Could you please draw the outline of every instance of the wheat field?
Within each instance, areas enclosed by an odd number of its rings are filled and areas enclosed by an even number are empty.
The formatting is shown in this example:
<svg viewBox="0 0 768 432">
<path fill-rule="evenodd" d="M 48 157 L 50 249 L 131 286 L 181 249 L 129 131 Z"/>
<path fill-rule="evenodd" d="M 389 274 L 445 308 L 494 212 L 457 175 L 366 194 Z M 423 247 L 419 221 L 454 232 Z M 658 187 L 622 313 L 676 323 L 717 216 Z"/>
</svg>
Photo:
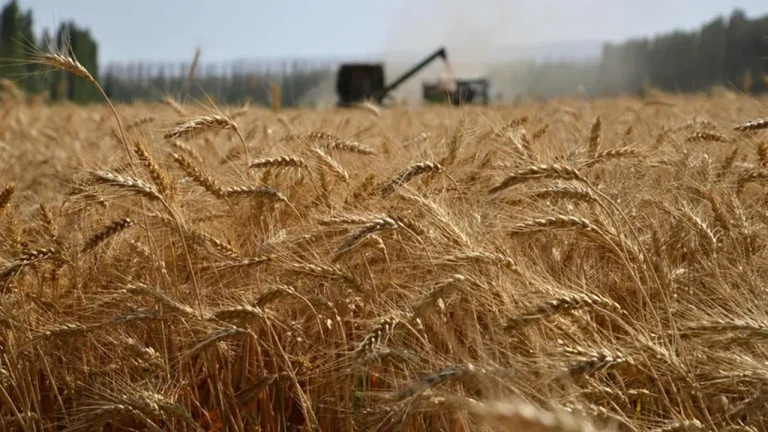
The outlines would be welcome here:
<svg viewBox="0 0 768 432">
<path fill-rule="evenodd" d="M 510 106 L 280 110 L 172 102 L 115 106 L 120 125 L 107 104 L 85 107 L 22 101 L 6 88 L 0 118 L 0 430 L 357 431 L 488 431 L 492 430 L 589 431 L 766 430 L 768 309 L 765 305 L 768 246 L 768 122 L 761 122 L 767 101 L 745 97 L 657 94 L 653 99 L 565 100 Z"/>
</svg>

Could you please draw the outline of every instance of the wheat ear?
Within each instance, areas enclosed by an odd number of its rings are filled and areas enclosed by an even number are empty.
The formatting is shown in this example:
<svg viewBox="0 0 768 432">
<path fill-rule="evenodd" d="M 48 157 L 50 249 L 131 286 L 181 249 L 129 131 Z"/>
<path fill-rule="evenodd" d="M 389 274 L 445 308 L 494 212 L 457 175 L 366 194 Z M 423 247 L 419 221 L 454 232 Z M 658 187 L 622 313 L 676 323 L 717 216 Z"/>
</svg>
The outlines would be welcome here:
<svg viewBox="0 0 768 432">
<path fill-rule="evenodd" d="M 381 194 L 387 196 L 393 193 L 397 187 L 412 180 L 416 177 L 432 173 L 441 172 L 445 169 L 438 163 L 429 161 L 414 164 L 408 167 L 389 180 L 381 189 Z"/>
<path fill-rule="evenodd" d="M 529 194 L 519 198 L 514 198 L 504 201 L 508 203 L 522 203 L 529 199 L 561 200 L 565 199 L 583 202 L 596 202 L 597 198 L 591 190 L 581 186 L 570 184 L 558 184 L 545 189 L 536 190 Z"/>
<path fill-rule="evenodd" d="M 204 116 L 196 117 L 178 125 L 163 136 L 168 140 L 187 139 L 195 137 L 212 130 L 221 130 L 226 129 L 233 130 L 239 138 L 247 159 L 251 158 L 248 147 L 236 123 L 230 117 L 216 115 Z"/>
<path fill-rule="evenodd" d="M 757 145 L 756 152 L 757 156 L 760 163 L 762 169 L 768 168 L 768 141 L 764 141 Z"/>
<path fill-rule="evenodd" d="M 172 108 L 174 112 L 179 115 L 186 115 L 186 113 L 182 106 L 181 106 L 179 102 L 168 96 L 164 96 L 162 100 L 167 105 Z"/>
<path fill-rule="evenodd" d="M 513 234 L 517 234 L 536 231 L 555 229 L 573 229 L 592 230 L 593 226 L 589 220 L 573 216 L 557 215 L 540 219 L 535 219 L 531 221 L 515 225 L 511 228 L 510 233 Z"/>
<path fill-rule="evenodd" d="M 194 159 L 198 164 L 202 164 L 203 160 L 199 153 L 192 148 L 182 142 L 177 140 L 171 141 L 171 146 L 176 149 L 180 151 L 185 153 Z"/>
<path fill-rule="evenodd" d="M 642 153 L 637 149 L 626 147 L 618 148 L 606 150 L 598 153 L 590 160 L 582 165 L 582 167 L 587 168 L 606 161 L 616 159 L 622 158 L 637 157 Z"/>
<path fill-rule="evenodd" d="M 155 187 L 141 180 L 104 171 L 91 171 L 90 174 L 93 179 L 100 183 L 109 185 L 121 189 L 128 190 L 150 199 L 153 200 L 163 201 L 162 195 L 159 192 Z"/>
<path fill-rule="evenodd" d="M 592 125 L 590 133 L 589 142 L 589 155 L 594 159 L 597 155 L 599 150 L 600 144 L 600 137 L 601 133 L 602 123 L 601 117 L 598 116 Z"/>
<path fill-rule="evenodd" d="M 559 178 L 565 180 L 573 180 L 584 181 L 578 170 L 564 165 L 553 164 L 555 165 L 540 165 L 532 166 L 524 170 L 513 173 L 509 175 L 498 184 L 489 190 L 489 193 L 494 194 L 513 186 L 535 179 L 550 178 Z"/>
<path fill-rule="evenodd" d="M 150 174 L 152 181 L 157 187 L 159 192 L 166 197 L 170 190 L 170 184 L 164 171 L 162 170 L 146 148 L 146 143 L 141 140 L 135 140 L 134 143 L 135 150 L 140 162 L 142 162 Z"/>
<path fill-rule="evenodd" d="M 471 412 L 483 421 L 501 427 L 505 430 L 520 430 L 544 432 L 597 432 L 598 430 L 584 417 L 565 411 L 552 412 L 543 410 L 525 402 L 520 401 L 500 402 L 489 402 L 472 408 Z"/>
<path fill-rule="evenodd" d="M 292 167 L 304 169 L 308 169 L 307 163 L 302 158 L 290 156 L 280 156 L 278 157 L 258 159 L 250 162 L 248 166 L 249 169 L 274 168 L 288 168 Z"/>
<path fill-rule="evenodd" d="M 396 218 L 390 217 L 383 217 L 385 218 L 375 219 L 360 228 L 349 235 L 337 249 L 334 254 L 333 261 L 337 261 L 342 255 L 350 251 L 361 243 L 363 239 L 372 234 L 379 232 L 393 230 L 402 227 L 402 224 Z"/>
<path fill-rule="evenodd" d="M 737 182 L 737 193 L 740 194 L 748 183 L 754 182 L 760 180 L 764 180 L 768 179 L 768 170 L 755 170 L 740 176 Z"/>
<path fill-rule="evenodd" d="M 571 352 L 579 356 L 580 359 L 569 365 L 567 369 L 567 374 L 573 378 L 589 376 L 599 372 L 608 370 L 618 366 L 627 365 L 632 365 L 635 363 L 630 359 L 626 358 L 623 354 L 604 349 L 599 351 L 572 350 Z"/>
<path fill-rule="evenodd" d="M 746 122 L 735 127 L 734 130 L 741 133 L 758 131 L 759 130 L 768 129 L 768 118 L 764 118 L 762 119 L 758 119 Z"/>
<path fill-rule="evenodd" d="M 727 143 L 731 141 L 725 136 L 721 134 L 710 132 L 700 131 L 686 137 L 686 142 L 714 142 Z"/>
<path fill-rule="evenodd" d="M 4 282 L 15 275 L 27 266 L 48 258 L 57 253 L 56 249 L 52 248 L 42 248 L 40 249 L 27 250 L 21 253 L 21 254 L 16 260 L 12 261 L 0 271 L 0 282 Z M 2 288 L 0 292 L 4 292 L 5 288 Z"/>
<path fill-rule="evenodd" d="M 210 131 L 220 129 L 233 129 L 237 126 L 229 117 L 215 115 L 213 116 L 204 116 L 196 117 L 178 125 L 163 136 L 168 140 L 190 139 Z"/>
<path fill-rule="evenodd" d="M 135 129 L 153 122 L 157 119 L 153 116 L 146 116 L 138 119 L 130 123 L 126 128 L 130 130 Z"/>
<path fill-rule="evenodd" d="M 367 156 L 371 156 L 376 155 L 376 151 L 371 148 L 355 142 L 337 139 L 335 139 L 328 142 L 327 147 L 330 150 L 343 151 L 349 153 L 353 153 Z"/>
<path fill-rule="evenodd" d="M 580 294 L 574 293 L 557 298 L 546 302 L 529 311 L 525 312 L 510 319 L 505 327 L 505 331 L 516 331 L 553 316 L 587 308 L 598 310 L 604 310 L 618 312 L 622 310 L 620 306 L 612 300 L 602 297 L 590 294 Z"/>
<path fill-rule="evenodd" d="M 125 151 L 130 162 L 132 158 L 131 152 L 128 146 L 128 141 L 120 118 L 114 106 L 104 90 L 98 82 L 83 65 L 78 62 L 74 55 L 65 56 L 59 53 L 38 53 L 33 61 L 37 63 L 45 65 L 74 74 L 86 80 L 98 90 L 104 98 L 109 106 L 118 125 Z"/>
<path fill-rule="evenodd" d="M 319 148 L 312 148 L 312 152 L 323 166 L 346 183 L 349 184 L 349 175 L 343 167 Z"/>
<path fill-rule="evenodd" d="M 82 253 L 86 253 L 94 249 L 107 240 L 135 225 L 135 222 L 129 218 L 121 218 L 112 222 L 96 233 L 88 239 L 81 251 Z"/>
<path fill-rule="evenodd" d="M 398 318 L 389 317 L 382 320 L 368 333 L 355 351 L 355 355 L 371 355 L 375 354 L 377 350 L 386 340 L 393 331 L 395 327 L 399 322 Z"/>
<path fill-rule="evenodd" d="M 0 214 L 2 214 L 3 210 L 7 207 L 15 191 L 15 187 L 12 183 L 3 188 L 0 192 Z"/>
<path fill-rule="evenodd" d="M 184 173 L 195 181 L 199 185 L 215 197 L 221 199 L 226 197 L 224 190 L 216 180 L 209 175 L 204 173 L 195 163 L 182 155 L 173 152 L 172 156 L 174 160 Z"/>
</svg>

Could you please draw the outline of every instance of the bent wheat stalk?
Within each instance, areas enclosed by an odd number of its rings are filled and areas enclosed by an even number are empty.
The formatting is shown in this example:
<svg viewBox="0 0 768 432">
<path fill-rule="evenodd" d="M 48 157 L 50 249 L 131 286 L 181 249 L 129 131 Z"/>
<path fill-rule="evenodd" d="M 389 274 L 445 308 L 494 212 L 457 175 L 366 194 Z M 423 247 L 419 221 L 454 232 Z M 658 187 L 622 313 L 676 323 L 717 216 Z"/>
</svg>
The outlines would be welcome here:
<svg viewBox="0 0 768 432">
<path fill-rule="evenodd" d="M 456 181 L 448 174 L 443 166 L 437 162 L 427 161 L 425 162 L 417 163 L 410 166 L 403 170 L 384 184 L 380 190 L 380 194 L 385 197 L 390 195 L 396 191 L 397 187 L 409 182 L 417 177 L 433 173 L 442 173 L 451 181 L 459 194 L 461 194 L 461 189 Z"/>
<path fill-rule="evenodd" d="M 120 117 L 111 101 L 99 83 L 83 65 L 78 62 L 73 53 L 66 55 L 62 53 L 50 52 L 52 53 L 41 53 L 36 54 L 32 58 L 33 63 L 41 64 L 71 73 L 85 79 L 99 91 L 106 101 L 109 106 L 116 121 L 121 134 L 121 140 L 123 143 L 125 151 L 129 161 L 133 161 L 131 152 L 128 146 L 128 141 Z"/>
<path fill-rule="evenodd" d="M 383 196 L 387 196 L 393 193 L 396 187 L 408 182 L 419 176 L 443 171 L 443 167 L 439 163 L 428 161 L 424 162 L 411 165 L 399 173 L 387 182 L 381 189 L 381 193 Z"/>
<path fill-rule="evenodd" d="M 196 117 L 178 125 L 163 136 L 167 140 L 177 140 L 194 138 L 212 130 L 217 130 L 229 129 L 234 131 L 240 140 L 247 159 L 250 159 L 248 147 L 236 123 L 230 117 L 219 115 L 212 115 L 210 116 L 202 116 Z"/>
</svg>

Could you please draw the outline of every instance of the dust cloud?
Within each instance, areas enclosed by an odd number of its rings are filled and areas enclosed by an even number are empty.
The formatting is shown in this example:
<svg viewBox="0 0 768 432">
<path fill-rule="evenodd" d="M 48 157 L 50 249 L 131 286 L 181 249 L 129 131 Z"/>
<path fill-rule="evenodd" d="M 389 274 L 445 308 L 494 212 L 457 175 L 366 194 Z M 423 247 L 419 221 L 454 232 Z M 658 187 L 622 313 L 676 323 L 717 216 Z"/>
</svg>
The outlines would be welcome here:
<svg viewBox="0 0 768 432">
<path fill-rule="evenodd" d="M 536 0 L 423 0 L 418 2 L 404 1 L 392 22 L 383 47 L 372 47 L 370 57 L 384 64 L 387 84 L 393 82 L 403 73 L 441 47 L 445 47 L 448 60 L 447 64 L 438 58 L 406 81 L 390 95 L 395 99 L 415 107 L 422 103 L 422 84 L 426 82 L 435 83 L 440 80 L 486 78 L 490 81 L 490 100 L 509 99 L 527 90 L 525 82 L 521 79 L 525 66 L 515 62 L 528 61 L 533 57 L 540 58 L 542 52 L 557 57 L 564 51 L 584 51 L 582 46 L 555 43 L 547 44 L 535 39 L 543 37 L 551 41 L 566 40 L 572 35 L 558 33 L 558 25 L 549 25 L 552 17 Z M 327 106 L 335 102 L 335 74 L 309 95 L 315 106 Z M 559 83 L 561 88 L 571 83 Z"/>
<path fill-rule="evenodd" d="M 406 1 L 397 18 L 393 21 L 383 49 L 377 60 L 383 62 L 385 69 L 385 80 L 388 85 L 414 65 L 441 47 L 446 47 L 449 66 L 438 58 L 402 84 L 391 96 L 412 106 L 420 104 L 422 97 L 422 83 L 441 80 L 478 78 L 488 76 L 493 48 L 498 45 L 498 35 L 503 29 L 506 4 L 504 0 L 477 0 L 473 2 L 458 0 L 424 0 L 413 5 Z M 335 102 L 335 75 L 327 79 L 306 96 L 316 106 L 327 106 Z"/>
<path fill-rule="evenodd" d="M 504 22 L 509 3 L 502 0 L 479 0 L 473 1 L 451 0 L 428 0 L 426 5 L 422 2 L 418 3 L 418 8 L 406 6 L 400 12 L 400 20 L 394 23 L 385 48 L 384 58 L 388 82 L 395 79 L 414 64 L 441 47 L 446 47 L 448 66 L 439 58 L 412 77 L 391 95 L 412 105 L 418 105 L 422 96 L 421 89 L 422 83 L 426 81 L 435 82 L 440 79 L 467 79 L 487 77 L 489 73 L 494 51 L 498 46 L 503 33 L 508 33 L 510 29 L 505 29 Z"/>
</svg>

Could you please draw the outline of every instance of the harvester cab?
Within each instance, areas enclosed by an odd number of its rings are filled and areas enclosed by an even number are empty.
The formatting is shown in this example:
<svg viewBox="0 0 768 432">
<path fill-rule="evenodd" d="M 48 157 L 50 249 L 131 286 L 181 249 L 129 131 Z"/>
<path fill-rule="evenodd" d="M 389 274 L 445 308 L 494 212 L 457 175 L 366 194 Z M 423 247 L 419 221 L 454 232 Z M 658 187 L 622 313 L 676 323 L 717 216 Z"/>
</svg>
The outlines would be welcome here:
<svg viewBox="0 0 768 432">
<path fill-rule="evenodd" d="M 380 104 L 385 100 L 387 96 L 404 82 L 425 67 L 435 59 L 440 58 L 447 60 L 446 48 L 441 47 L 405 72 L 391 83 L 385 86 L 384 66 L 380 63 L 354 63 L 341 65 L 337 75 L 336 88 L 338 99 L 338 105 L 342 107 L 348 107 L 367 100 L 373 100 Z"/>
<path fill-rule="evenodd" d="M 336 90 L 339 98 L 338 105 L 344 107 L 353 105 L 365 100 L 377 99 L 385 87 L 383 66 L 379 64 L 370 64 L 356 63 L 354 64 L 345 64 L 340 67 L 337 77 Z"/>
</svg>

